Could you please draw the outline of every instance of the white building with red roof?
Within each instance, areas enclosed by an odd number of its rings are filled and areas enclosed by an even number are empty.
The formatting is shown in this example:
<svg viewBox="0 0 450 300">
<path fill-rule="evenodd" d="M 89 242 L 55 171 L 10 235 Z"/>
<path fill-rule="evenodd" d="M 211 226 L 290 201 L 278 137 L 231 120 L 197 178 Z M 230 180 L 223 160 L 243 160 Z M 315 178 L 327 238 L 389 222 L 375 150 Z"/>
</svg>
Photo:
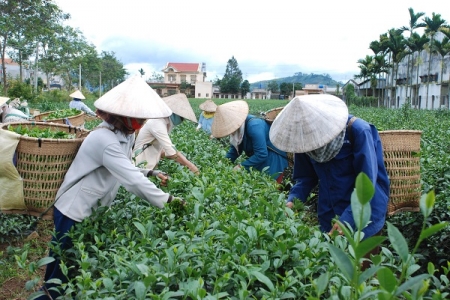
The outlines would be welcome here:
<svg viewBox="0 0 450 300">
<path fill-rule="evenodd" d="M 212 98 L 213 94 L 212 82 L 206 81 L 206 63 L 184 63 L 168 62 L 162 70 L 164 74 L 163 82 L 149 82 L 149 84 L 159 95 L 163 97 L 179 93 L 181 92 L 192 98 L 203 98 L 208 99 Z"/>
</svg>

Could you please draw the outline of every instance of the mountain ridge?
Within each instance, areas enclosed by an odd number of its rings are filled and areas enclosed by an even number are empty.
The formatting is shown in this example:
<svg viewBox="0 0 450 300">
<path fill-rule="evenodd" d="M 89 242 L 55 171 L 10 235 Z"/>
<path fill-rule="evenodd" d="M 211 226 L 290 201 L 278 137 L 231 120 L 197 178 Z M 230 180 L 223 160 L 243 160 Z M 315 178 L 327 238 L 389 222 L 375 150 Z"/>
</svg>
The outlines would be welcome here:
<svg viewBox="0 0 450 300">
<path fill-rule="evenodd" d="M 305 74 L 301 72 L 297 72 L 292 76 L 280 78 L 277 78 L 269 80 L 258 81 L 250 84 L 250 89 L 259 88 L 267 88 L 268 84 L 272 81 L 276 81 L 279 85 L 284 82 L 289 83 L 301 83 L 304 88 L 306 84 L 318 84 L 325 85 L 329 87 L 336 87 L 338 84 L 341 88 L 343 85 L 343 83 L 332 79 L 329 74 L 316 74 L 312 73 L 308 74 Z"/>
</svg>

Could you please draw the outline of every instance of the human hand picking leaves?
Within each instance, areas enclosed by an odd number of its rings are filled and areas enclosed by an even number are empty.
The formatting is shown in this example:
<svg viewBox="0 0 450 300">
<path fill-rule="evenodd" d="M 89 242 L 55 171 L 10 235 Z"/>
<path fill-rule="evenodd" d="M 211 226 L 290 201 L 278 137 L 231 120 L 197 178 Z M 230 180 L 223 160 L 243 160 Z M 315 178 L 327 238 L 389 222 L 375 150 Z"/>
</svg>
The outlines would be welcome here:
<svg viewBox="0 0 450 300">
<path fill-rule="evenodd" d="M 161 180 L 161 183 L 159 183 L 163 186 L 167 186 L 167 182 L 169 179 L 169 175 L 168 177 L 167 173 L 162 172 L 158 174 L 157 173 L 157 177 Z"/>
<path fill-rule="evenodd" d="M 340 235 L 343 235 L 343 232 L 338 222 L 335 222 L 332 228 L 328 234 L 331 236 L 332 236 L 335 231 Z"/>
</svg>

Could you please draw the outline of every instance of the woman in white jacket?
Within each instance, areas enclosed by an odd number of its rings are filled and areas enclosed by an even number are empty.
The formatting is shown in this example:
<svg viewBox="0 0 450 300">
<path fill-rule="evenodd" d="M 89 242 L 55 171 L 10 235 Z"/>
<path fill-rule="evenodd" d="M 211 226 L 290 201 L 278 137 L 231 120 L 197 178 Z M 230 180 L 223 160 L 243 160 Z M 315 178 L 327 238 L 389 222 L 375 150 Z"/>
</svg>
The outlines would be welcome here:
<svg viewBox="0 0 450 300">
<path fill-rule="evenodd" d="M 141 128 L 147 118 L 155 118 L 168 117 L 172 112 L 160 97 L 138 76 L 129 79 L 114 88 L 97 100 L 94 104 L 97 109 L 97 113 L 104 121 L 90 133 L 83 142 L 74 160 L 65 176 L 64 180 L 56 196 L 54 207 L 55 242 L 60 242 L 60 249 L 68 249 L 72 247 L 70 239 L 65 235 L 73 225 L 91 215 L 92 209 L 97 208 L 99 201 L 101 206 L 110 206 L 115 198 L 120 186 L 124 186 L 126 190 L 148 201 L 152 205 L 162 209 L 166 203 L 171 202 L 174 197 L 156 187 L 147 177 L 151 175 L 160 175 L 163 180 L 168 179 L 158 171 L 136 168 L 131 160 L 131 155 L 135 137 L 135 131 Z M 47 265 L 45 277 L 46 282 L 52 279 L 59 279 L 63 282 L 67 282 L 67 278 L 63 274 L 59 266 L 60 262 L 55 256 L 55 261 Z M 37 299 L 56 299 L 59 293 L 51 289 L 56 284 L 46 283 L 42 290 L 42 296 Z M 50 250 L 50 257 L 54 255 Z"/>
<path fill-rule="evenodd" d="M 137 165 L 145 164 L 147 168 L 151 169 L 156 168 L 161 158 L 165 158 L 174 160 L 179 164 L 186 167 L 195 174 L 199 174 L 199 170 L 197 166 L 186 158 L 181 152 L 176 149 L 170 138 L 170 134 L 174 127 L 180 124 L 185 118 L 195 123 L 197 122 L 195 115 L 187 97 L 184 93 L 181 93 L 163 98 L 164 101 L 173 112 L 169 117 L 148 120 L 141 130 L 139 131 L 133 151 Z"/>
</svg>

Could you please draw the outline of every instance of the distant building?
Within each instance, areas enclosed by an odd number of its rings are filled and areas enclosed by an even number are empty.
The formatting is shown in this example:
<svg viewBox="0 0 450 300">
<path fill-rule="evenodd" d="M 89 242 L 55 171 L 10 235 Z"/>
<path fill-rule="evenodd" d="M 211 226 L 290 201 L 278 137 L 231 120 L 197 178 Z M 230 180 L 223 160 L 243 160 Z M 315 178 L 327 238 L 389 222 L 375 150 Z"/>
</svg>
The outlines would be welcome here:
<svg viewBox="0 0 450 300">
<path fill-rule="evenodd" d="M 420 52 L 405 56 L 398 64 L 395 68 L 390 68 L 388 74 L 377 77 L 375 86 L 369 78 L 362 81 L 350 80 L 346 83 L 342 89 L 344 92 L 346 86 L 350 84 L 354 86 L 356 95 L 362 97 L 374 97 L 378 98 L 377 105 L 381 107 L 396 108 L 402 107 L 405 103 L 409 103 L 413 108 L 420 109 L 449 109 L 450 105 L 449 97 L 450 93 L 449 82 L 450 84 L 450 56 L 441 57 L 441 54 L 432 54 L 431 59 L 428 50 L 423 50 Z M 435 39 L 441 41 L 444 37 L 442 33 L 438 32 Z M 343 100 L 346 101 L 344 94 Z"/>
<path fill-rule="evenodd" d="M 179 93 L 185 93 L 188 97 L 195 98 L 200 98 L 211 99 L 213 96 L 213 89 L 212 82 L 205 81 L 206 77 L 206 63 L 177 63 L 169 62 L 162 70 L 164 74 L 164 79 L 160 82 L 148 82 L 149 85 L 162 97 L 168 96 Z"/>
<path fill-rule="evenodd" d="M 252 90 L 250 94 L 251 99 L 267 99 L 267 91 L 264 89 L 260 88 L 256 88 Z"/>
<path fill-rule="evenodd" d="M 20 65 L 16 62 L 10 58 L 5 58 L 6 73 L 8 78 L 15 79 L 19 79 L 20 73 Z M 29 63 L 27 60 L 27 64 L 22 64 L 22 78 L 25 82 L 28 78 L 33 84 L 34 80 L 35 69 L 32 67 L 28 67 Z M 61 89 L 63 85 L 63 80 L 58 76 L 50 76 L 50 89 L 57 88 Z M 47 85 L 47 79 L 46 74 L 38 70 L 38 77 L 40 77 L 45 85 Z M 3 75 L 3 70 L 0 59 L 0 77 L 4 76 Z M 0 79 L 0 84 L 2 83 Z"/>
</svg>

